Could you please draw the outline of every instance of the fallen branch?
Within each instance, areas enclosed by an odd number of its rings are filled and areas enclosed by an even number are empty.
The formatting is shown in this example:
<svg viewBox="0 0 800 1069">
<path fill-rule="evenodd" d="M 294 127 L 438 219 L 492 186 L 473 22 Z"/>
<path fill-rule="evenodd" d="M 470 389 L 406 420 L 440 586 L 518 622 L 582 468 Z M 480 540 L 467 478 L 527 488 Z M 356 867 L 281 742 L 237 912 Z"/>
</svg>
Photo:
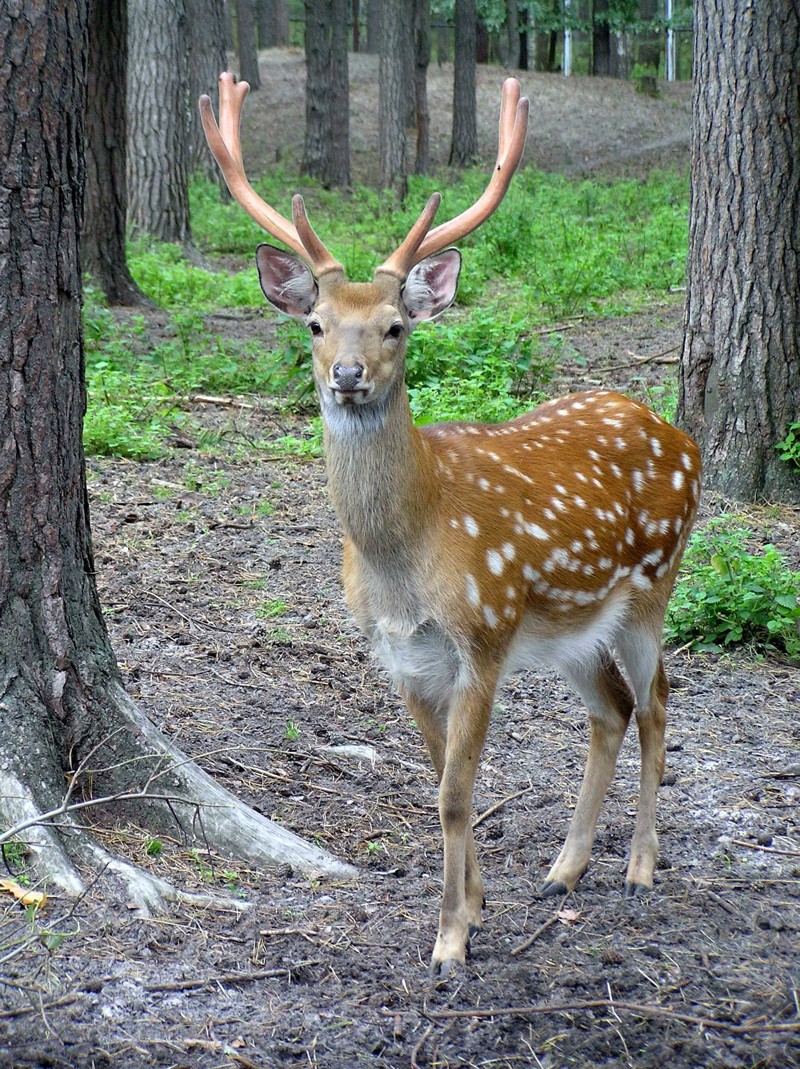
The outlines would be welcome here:
<svg viewBox="0 0 800 1069">
<path fill-rule="evenodd" d="M 529 784 L 527 787 L 509 795 L 497 801 L 473 820 L 473 829 L 479 826 L 485 820 L 509 802 L 534 790 L 533 784 Z"/>
<path fill-rule="evenodd" d="M 567 893 L 562 899 L 554 914 L 539 926 L 527 940 L 511 950 L 511 954 L 515 956 L 525 951 L 543 934 L 558 921 L 568 895 Z"/>
<path fill-rule="evenodd" d="M 157 983 L 144 985 L 147 992 L 175 992 L 191 990 L 218 985 L 234 984 L 256 982 L 260 980 L 287 976 L 291 977 L 292 968 L 298 969 L 302 967 L 319 964 L 317 959 L 298 962 L 295 966 L 276 969 L 223 974 L 197 979 Z"/>
<path fill-rule="evenodd" d="M 739 1035 L 755 1032 L 800 1032 L 800 1021 L 771 1024 L 749 1021 L 739 1024 L 722 1020 L 702 1017 L 651 1004 L 634 1003 L 609 999 L 592 1000 L 511 1007 L 479 1008 L 456 1010 L 426 1011 L 425 1016 L 434 1021 L 471 1017 L 486 1018 L 505 1016 L 532 1016 L 542 1014 L 583 1012 L 598 1009 L 621 1011 L 646 1017 L 659 1017 L 694 1025 L 701 1028 L 727 1032 Z"/>
</svg>

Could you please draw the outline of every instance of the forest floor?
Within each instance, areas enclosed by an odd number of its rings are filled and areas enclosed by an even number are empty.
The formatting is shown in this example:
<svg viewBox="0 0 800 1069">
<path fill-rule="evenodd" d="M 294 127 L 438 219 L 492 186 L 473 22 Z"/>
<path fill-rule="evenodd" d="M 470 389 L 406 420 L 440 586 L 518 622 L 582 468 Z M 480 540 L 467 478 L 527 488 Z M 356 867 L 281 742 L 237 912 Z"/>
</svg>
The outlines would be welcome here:
<svg viewBox="0 0 800 1069">
<path fill-rule="evenodd" d="M 196 423 L 224 433 L 213 449 L 176 448 L 156 463 L 93 459 L 88 463 L 97 570 L 109 626 L 127 689 L 159 726 L 226 785 L 264 814 L 358 866 L 357 879 L 333 882 L 292 871 L 254 872 L 165 836 L 159 850 L 144 829 L 99 824 L 95 830 L 106 845 L 186 889 L 216 888 L 240 899 L 242 909 L 204 911 L 177 906 L 171 915 L 144 919 L 117 898 L 103 875 L 77 904 L 54 895 L 46 908 L 51 934 L 0 967 L 0 1068 L 131 1069 L 147 1066 L 352 1069 L 414 1067 L 711 1067 L 787 1069 L 800 1063 L 800 844 L 799 669 L 774 660 L 667 651 L 670 682 L 667 770 L 659 798 L 660 859 L 653 894 L 630 902 L 621 897 L 638 777 L 635 739 L 628 737 L 601 817 L 590 869 L 566 902 L 538 898 L 537 889 L 563 840 L 587 750 L 587 726 L 578 699 L 555 675 L 535 671 L 513 676 L 500 692 L 476 787 L 477 838 L 487 892 L 486 923 L 458 980 L 437 987 L 427 978 L 442 878 L 435 781 L 418 733 L 345 612 L 340 589 L 340 541 L 321 462 L 274 459 L 248 443 L 293 431 L 294 419 L 253 398 L 246 407 L 197 406 Z M 688 164 L 688 86 L 677 86 L 653 101 L 621 83 L 522 74 L 533 101 L 529 160 L 550 170 L 640 174 L 653 164 Z M 680 351 L 680 297 L 626 319 L 576 323 L 566 333 L 563 390 L 603 382 L 642 396 L 671 369 L 660 361 Z M 274 152 L 291 156 L 302 133 L 302 56 L 267 52 L 258 107 L 281 116 L 264 134 L 263 162 Z M 358 56 L 354 66 L 355 151 L 364 177 L 374 163 L 375 63 Z M 789 510 L 766 507 L 749 512 L 754 527 L 798 562 L 800 518 Z M 489 160 L 501 72 L 480 71 L 481 130 Z M 447 125 L 450 70 L 430 72 L 440 150 Z M 257 315 L 209 322 L 230 336 L 259 327 L 269 345 L 270 320 Z M 17 909 L 0 910 L 0 962 L 25 923 Z"/>
</svg>

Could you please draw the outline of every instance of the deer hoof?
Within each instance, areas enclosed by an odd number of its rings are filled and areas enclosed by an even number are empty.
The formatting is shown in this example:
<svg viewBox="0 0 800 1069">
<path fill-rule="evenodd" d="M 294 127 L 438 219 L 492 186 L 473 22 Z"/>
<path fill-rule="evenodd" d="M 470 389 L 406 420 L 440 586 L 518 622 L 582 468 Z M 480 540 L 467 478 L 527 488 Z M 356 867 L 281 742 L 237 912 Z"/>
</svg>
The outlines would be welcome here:
<svg viewBox="0 0 800 1069">
<path fill-rule="evenodd" d="M 564 882 L 560 881 L 547 880 L 542 886 L 540 892 L 540 897 L 544 898 L 549 897 L 562 896 L 567 894 L 569 889 Z"/>
<path fill-rule="evenodd" d="M 643 884 L 626 881 L 624 891 L 624 897 L 627 899 L 643 899 L 652 892 L 652 887 Z"/>
</svg>

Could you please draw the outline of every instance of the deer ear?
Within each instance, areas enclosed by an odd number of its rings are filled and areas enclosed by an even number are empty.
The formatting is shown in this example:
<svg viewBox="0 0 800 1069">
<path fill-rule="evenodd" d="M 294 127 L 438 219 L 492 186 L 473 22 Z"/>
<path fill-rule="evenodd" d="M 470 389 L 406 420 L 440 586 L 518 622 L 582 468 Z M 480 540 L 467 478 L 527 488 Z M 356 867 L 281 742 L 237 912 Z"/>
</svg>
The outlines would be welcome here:
<svg viewBox="0 0 800 1069">
<path fill-rule="evenodd" d="M 434 318 L 452 304 L 456 294 L 461 266 L 461 254 L 455 249 L 450 249 L 424 259 L 412 269 L 406 280 L 402 296 L 412 327 L 417 322 Z"/>
<path fill-rule="evenodd" d="M 260 282 L 263 293 L 270 302 L 281 311 L 298 318 L 304 318 L 311 310 L 316 302 L 318 294 L 318 287 L 313 275 L 305 263 L 296 256 L 268 244 L 260 244 L 256 252 L 256 259 Z"/>
</svg>

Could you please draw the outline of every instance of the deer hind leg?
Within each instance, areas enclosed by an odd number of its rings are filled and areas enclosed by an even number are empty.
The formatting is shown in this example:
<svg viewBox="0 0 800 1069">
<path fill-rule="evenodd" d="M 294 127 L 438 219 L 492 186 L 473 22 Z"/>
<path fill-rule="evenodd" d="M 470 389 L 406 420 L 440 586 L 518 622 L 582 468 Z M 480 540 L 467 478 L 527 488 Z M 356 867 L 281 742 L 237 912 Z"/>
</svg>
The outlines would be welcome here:
<svg viewBox="0 0 800 1069">
<path fill-rule="evenodd" d="M 594 661 L 584 665 L 570 665 L 564 673 L 581 696 L 588 710 L 591 731 L 589 753 L 581 787 L 564 846 L 548 874 L 542 889 L 542 895 L 564 894 L 575 887 L 589 863 L 599 813 L 606 793 L 615 771 L 617 758 L 634 705 L 630 690 L 609 651 L 604 648 Z"/>
<path fill-rule="evenodd" d="M 655 626 L 643 625 L 620 636 L 617 643 L 618 652 L 632 685 L 636 700 L 635 712 L 640 742 L 641 764 L 639 803 L 624 891 L 627 896 L 634 896 L 653 887 L 654 870 L 658 852 L 658 842 L 656 830 L 656 795 L 664 773 L 665 751 L 666 704 L 669 692 L 669 685 L 663 666 L 661 643 L 662 618 Z"/>
</svg>

